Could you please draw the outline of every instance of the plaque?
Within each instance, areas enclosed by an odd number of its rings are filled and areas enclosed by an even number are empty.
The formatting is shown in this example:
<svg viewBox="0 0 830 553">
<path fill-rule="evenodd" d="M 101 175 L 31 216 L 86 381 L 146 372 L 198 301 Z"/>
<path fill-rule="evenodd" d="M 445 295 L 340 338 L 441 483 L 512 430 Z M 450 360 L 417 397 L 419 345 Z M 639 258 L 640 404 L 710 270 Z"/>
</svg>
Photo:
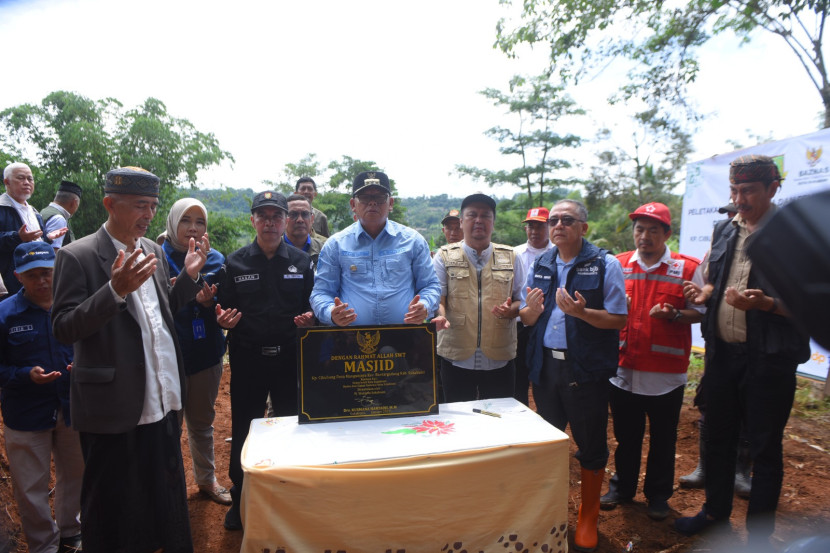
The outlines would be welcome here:
<svg viewBox="0 0 830 553">
<path fill-rule="evenodd" d="M 396 325 L 298 328 L 299 391 L 298 404 L 298 423 L 310 423 L 410 416 L 438 413 L 436 374 L 438 369 L 435 358 L 436 332 L 433 324 L 418 325 Z"/>
</svg>

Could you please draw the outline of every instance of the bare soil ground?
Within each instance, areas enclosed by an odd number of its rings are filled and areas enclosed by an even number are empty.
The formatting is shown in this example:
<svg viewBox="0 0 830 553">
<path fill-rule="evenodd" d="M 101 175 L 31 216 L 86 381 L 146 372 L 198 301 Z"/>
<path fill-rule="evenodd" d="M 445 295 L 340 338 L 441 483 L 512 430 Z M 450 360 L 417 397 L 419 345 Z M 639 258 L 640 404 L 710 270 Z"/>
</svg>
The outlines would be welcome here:
<svg viewBox="0 0 830 553">
<path fill-rule="evenodd" d="M 830 499 L 826 490 L 830 475 L 830 421 L 827 417 L 806 419 L 792 415 L 784 439 L 785 475 L 773 543 L 779 550 L 797 538 L 829 531 L 830 527 Z M 598 553 L 633 551 L 646 553 L 669 552 L 732 551 L 741 548 L 746 538 L 745 525 L 746 501 L 735 497 L 731 531 L 723 535 L 687 538 L 672 530 L 673 518 L 697 513 L 704 501 L 704 491 L 677 488 L 670 502 L 673 512 L 664 522 L 654 522 L 647 517 L 645 498 L 639 493 L 633 504 L 621 506 L 611 511 L 601 511 Z M 222 524 L 227 507 L 216 504 L 200 494 L 193 480 L 186 436 L 182 436 L 182 447 L 188 479 L 188 494 L 195 551 L 202 553 L 239 552 L 243 533 L 225 531 Z M 0 434 L 0 506 L 0 553 L 27 553 L 12 492 L 4 441 Z M 683 408 L 678 434 L 676 469 L 677 476 L 690 472 L 696 466 L 698 453 L 697 412 L 691 405 L 692 390 L 688 390 L 686 403 Z M 230 444 L 224 441 L 230 434 L 229 374 L 226 370 L 222 380 L 215 423 L 217 476 L 221 483 L 229 485 L 227 473 Z M 580 498 L 579 466 L 571 457 L 570 466 L 570 526 L 573 531 Z M 609 421 L 609 447 L 612 453 L 615 446 Z M 608 476 L 613 473 L 613 456 L 608 469 Z M 8 535 L 8 544 L 3 540 Z"/>
</svg>

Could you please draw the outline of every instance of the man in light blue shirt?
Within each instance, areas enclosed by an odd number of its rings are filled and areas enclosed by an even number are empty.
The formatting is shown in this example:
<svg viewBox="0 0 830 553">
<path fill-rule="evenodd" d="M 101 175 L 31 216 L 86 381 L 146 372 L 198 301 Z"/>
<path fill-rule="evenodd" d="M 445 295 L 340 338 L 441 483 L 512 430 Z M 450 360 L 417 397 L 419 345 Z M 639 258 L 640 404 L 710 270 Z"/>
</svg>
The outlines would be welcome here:
<svg viewBox="0 0 830 553">
<path fill-rule="evenodd" d="M 322 324 L 339 326 L 389 324 L 421 324 L 436 312 L 440 299 L 440 286 L 432 264 L 429 247 L 425 239 L 416 231 L 387 219 L 394 203 L 388 176 L 381 172 L 362 172 L 354 179 L 351 205 L 358 221 L 327 239 L 320 253 L 314 287 L 309 300 L 315 315 Z"/>
</svg>

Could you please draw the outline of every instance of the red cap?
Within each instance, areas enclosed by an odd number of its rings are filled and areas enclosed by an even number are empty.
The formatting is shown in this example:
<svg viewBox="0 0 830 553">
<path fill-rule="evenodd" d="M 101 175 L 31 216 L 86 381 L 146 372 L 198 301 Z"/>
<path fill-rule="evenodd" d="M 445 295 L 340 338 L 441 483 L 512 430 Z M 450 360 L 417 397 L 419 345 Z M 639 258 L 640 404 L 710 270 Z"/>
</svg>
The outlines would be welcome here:
<svg viewBox="0 0 830 553">
<path fill-rule="evenodd" d="M 549 210 L 544 207 L 534 207 L 529 210 L 527 214 L 527 218 L 522 222 L 529 222 L 534 221 L 547 223 L 549 216 Z"/>
<path fill-rule="evenodd" d="M 658 202 L 650 202 L 638 208 L 628 216 L 633 221 L 639 218 L 650 218 L 666 225 L 671 226 L 671 217 L 669 209 L 666 205 Z"/>
</svg>

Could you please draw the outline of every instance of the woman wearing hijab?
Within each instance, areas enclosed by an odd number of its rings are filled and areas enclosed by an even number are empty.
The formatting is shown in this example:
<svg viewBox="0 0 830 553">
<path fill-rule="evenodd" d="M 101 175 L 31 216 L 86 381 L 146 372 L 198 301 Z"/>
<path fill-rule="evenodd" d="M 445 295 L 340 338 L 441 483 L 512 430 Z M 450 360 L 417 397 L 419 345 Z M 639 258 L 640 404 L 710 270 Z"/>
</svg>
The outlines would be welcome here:
<svg viewBox="0 0 830 553">
<path fill-rule="evenodd" d="M 201 275 L 207 285 L 197 297 L 175 315 L 175 326 L 183 356 L 187 381 L 187 394 L 183 410 L 196 483 L 201 491 L 217 503 L 229 505 L 231 501 L 229 491 L 218 483 L 215 475 L 213 425 L 215 414 L 214 405 L 216 401 L 222 373 L 222 360 L 225 350 L 225 337 L 217 321 L 214 298 L 216 290 L 215 286 L 225 259 L 217 250 L 210 248 Z M 166 237 L 162 245 L 172 274 L 179 274 L 184 262 L 190 238 L 198 239 L 206 233 L 208 216 L 204 203 L 192 198 L 183 198 L 174 203 L 167 218 Z"/>
</svg>

